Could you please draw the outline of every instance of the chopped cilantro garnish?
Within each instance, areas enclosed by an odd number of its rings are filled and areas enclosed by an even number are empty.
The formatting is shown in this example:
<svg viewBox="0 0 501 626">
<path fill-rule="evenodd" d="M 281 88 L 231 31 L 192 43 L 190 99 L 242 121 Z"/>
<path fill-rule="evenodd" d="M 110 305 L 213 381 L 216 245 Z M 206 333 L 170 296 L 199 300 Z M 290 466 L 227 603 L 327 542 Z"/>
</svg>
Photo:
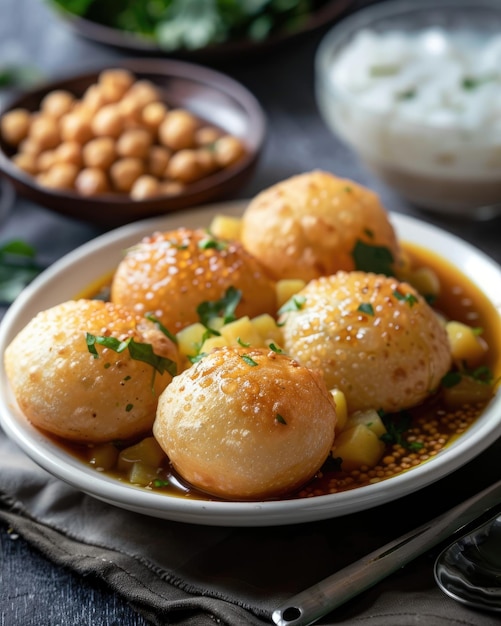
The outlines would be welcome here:
<svg viewBox="0 0 501 626">
<path fill-rule="evenodd" d="M 243 360 L 249 365 L 253 367 L 258 365 L 258 363 L 248 355 L 246 354 L 242 354 L 244 355 L 241 355 L 242 360 Z"/>
<path fill-rule="evenodd" d="M 214 301 L 206 301 L 201 303 L 197 308 L 197 313 L 201 322 L 204 326 L 209 327 L 210 320 L 215 317 L 223 316 L 225 324 L 236 319 L 235 311 L 240 301 L 242 294 L 242 292 L 234 287 L 230 286 L 226 291 L 224 296 L 220 300 Z"/>
<path fill-rule="evenodd" d="M 145 318 L 154 323 L 161 332 L 174 343 L 178 344 L 177 343 L 177 337 L 168 330 L 153 314 L 146 314 Z"/>
<path fill-rule="evenodd" d="M 125 412 L 130 412 L 133 408 L 133 404 L 129 403 L 128 405 L 127 403 L 125 410 L 127 411 Z"/>
<path fill-rule="evenodd" d="M 282 354 L 283 352 L 283 350 L 281 349 L 273 343 L 270 343 L 269 346 L 270 349 L 274 352 L 278 354 Z"/>
<path fill-rule="evenodd" d="M 243 347 L 248 347 L 252 344 L 243 341 L 240 337 L 237 337 L 237 343 Z"/>
<path fill-rule="evenodd" d="M 413 294 L 409 293 L 403 294 L 397 290 L 396 289 L 393 293 L 394 297 L 398 300 L 406 302 L 411 307 L 418 302 L 418 301 L 417 297 Z"/>
<path fill-rule="evenodd" d="M 277 413 L 275 418 L 278 423 L 285 425 L 287 425 L 287 423 L 286 421 L 281 414 Z"/>
<path fill-rule="evenodd" d="M 371 303 L 361 303 L 358 307 L 358 311 L 365 313 L 372 316 L 374 315 L 374 309 Z"/>
<path fill-rule="evenodd" d="M 286 312 L 297 311 L 302 309 L 306 301 L 306 297 L 299 295 L 294 295 L 279 309 L 278 314 L 281 314 Z"/>
<path fill-rule="evenodd" d="M 204 250 L 211 249 L 215 249 L 219 251 L 226 249 L 228 247 L 228 243 L 224 241 L 219 240 L 209 234 L 206 238 L 203 239 L 198 242 L 198 247 Z"/>
<path fill-rule="evenodd" d="M 358 239 L 352 252 L 356 270 L 370 272 L 391 276 L 393 272 L 392 266 L 394 261 L 393 255 L 387 247 L 383 246 L 368 244 Z"/>
<path fill-rule="evenodd" d="M 0 245 L 0 302 L 7 304 L 11 304 L 19 294 L 43 269 L 36 260 L 36 250 L 29 244 L 20 240 L 14 240 Z"/>
</svg>

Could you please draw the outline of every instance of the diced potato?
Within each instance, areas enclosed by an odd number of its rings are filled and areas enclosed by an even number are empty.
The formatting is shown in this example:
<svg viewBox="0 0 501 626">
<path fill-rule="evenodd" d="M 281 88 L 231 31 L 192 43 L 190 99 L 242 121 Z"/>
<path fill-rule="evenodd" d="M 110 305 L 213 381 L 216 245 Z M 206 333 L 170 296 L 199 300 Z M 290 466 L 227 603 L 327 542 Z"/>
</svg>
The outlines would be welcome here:
<svg viewBox="0 0 501 626">
<path fill-rule="evenodd" d="M 330 391 L 333 397 L 336 408 L 336 414 L 337 418 L 336 422 L 335 431 L 336 435 L 340 433 L 345 427 L 347 422 L 348 416 L 348 412 L 345 394 L 341 390 L 337 389 L 333 389 Z"/>
<path fill-rule="evenodd" d="M 440 282 L 435 272 L 431 268 L 425 267 L 414 270 L 409 274 L 408 281 L 422 296 L 438 296 L 440 292 Z"/>
<path fill-rule="evenodd" d="M 142 486 L 146 486 L 153 482 L 157 477 L 157 472 L 156 468 L 144 463 L 137 461 L 132 464 L 129 474 L 129 479 L 130 483 L 137 484 Z"/>
<path fill-rule="evenodd" d="M 268 346 L 270 342 L 275 343 L 280 346 L 283 342 L 283 337 L 281 328 L 277 324 L 275 319 L 270 315 L 265 313 L 250 319 L 253 325 L 259 334 L 264 344 Z"/>
<path fill-rule="evenodd" d="M 367 410 L 363 410 L 357 411 L 350 415 L 345 428 L 349 428 L 358 424 L 362 424 L 366 426 L 376 434 L 379 439 L 387 430 L 381 418 L 375 409 L 369 409 Z"/>
<path fill-rule="evenodd" d="M 471 405 L 488 400 L 492 397 L 493 391 L 492 386 L 468 376 L 463 376 L 459 383 L 451 387 L 443 387 L 443 396 L 445 404 L 452 409 L 458 409 L 467 404 Z"/>
<path fill-rule="evenodd" d="M 117 466 L 120 471 L 129 471 L 135 462 L 140 462 L 151 467 L 158 468 L 165 458 L 164 452 L 154 437 L 147 437 L 138 443 L 128 447 L 121 451 L 119 455 Z"/>
<path fill-rule="evenodd" d="M 453 359 L 458 363 L 465 363 L 470 367 L 480 364 L 488 349 L 487 343 L 472 327 L 457 321 L 448 321 L 445 327 L 449 338 L 449 342 Z"/>
<path fill-rule="evenodd" d="M 203 324 L 197 322 L 186 327 L 177 333 L 176 335 L 179 351 L 184 355 L 196 355 L 202 343 L 203 338 L 207 330 Z"/>
<path fill-rule="evenodd" d="M 209 325 L 211 329 L 218 331 L 223 327 L 225 323 L 223 317 L 213 317 L 210 321 L 208 325 Z"/>
<path fill-rule="evenodd" d="M 220 332 L 225 339 L 228 345 L 248 344 L 252 346 L 259 346 L 263 345 L 262 340 L 260 335 L 248 316 L 244 316 L 221 327 Z"/>
<path fill-rule="evenodd" d="M 229 216 L 220 214 L 215 216 L 211 222 L 209 230 L 213 235 L 219 238 L 229 240 L 239 240 L 241 232 L 241 219 L 238 217 Z"/>
<path fill-rule="evenodd" d="M 105 443 L 103 444 L 97 444 L 90 449 L 89 463 L 97 469 L 104 470 L 104 471 L 112 469 L 115 465 L 117 461 L 119 452 L 117 448 L 111 443 Z"/>
<path fill-rule="evenodd" d="M 351 471 L 359 468 L 363 466 L 373 467 L 380 461 L 385 449 L 385 445 L 371 429 L 362 424 L 358 424 L 342 432 L 336 437 L 332 453 L 334 457 L 339 457 L 343 460 L 341 466 L 344 471 Z"/>
<path fill-rule="evenodd" d="M 276 285 L 277 303 L 277 309 L 284 305 L 289 299 L 300 291 L 306 284 L 304 280 L 298 279 L 284 279 L 277 281 Z"/>
<path fill-rule="evenodd" d="M 202 345 L 200 352 L 201 354 L 208 353 L 217 348 L 223 347 L 228 345 L 228 341 L 222 336 L 212 335 L 206 339 Z"/>
</svg>

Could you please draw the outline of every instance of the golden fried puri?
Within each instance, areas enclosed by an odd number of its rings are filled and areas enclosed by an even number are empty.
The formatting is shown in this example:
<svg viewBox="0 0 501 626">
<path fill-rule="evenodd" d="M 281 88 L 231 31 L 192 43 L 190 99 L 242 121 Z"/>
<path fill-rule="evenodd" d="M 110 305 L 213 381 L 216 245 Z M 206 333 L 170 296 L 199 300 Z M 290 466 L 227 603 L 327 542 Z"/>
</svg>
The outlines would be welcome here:
<svg viewBox="0 0 501 626">
<path fill-rule="evenodd" d="M 282 495 L 300 486 L 314 476 L 325 460 L 333 443 L 336 414 L 332 398 L 319 374 L 306 368 L 287 356 L 262 348 L 225 347 L 214 351 L 174 379 L 160 397 L 153 433 L 175 468 L 184 479 L 201 490 L 226 499 L 267 499 Z"/>
<path fill-rule="evenodd" d="M 152 313 L 173 333 L 199 320 L 197 308 L 202 302 L 218 302 L 230 287 L 241 290 L 242 296 L 235 315 L 252 317 L 265 312 L 272 314 L 276 313 L 276 294 L 274 284 L 260 263 L 237 242 L 217 240 L 202 229 L 192 230 L 186 228 L 154 233 L 130 249 L 117 267 L 112 283 L 111 301 L 130 307 L 138 313 Z"/>
<path fill-rule="evenodd" d="M 158 371 L 149 363 L 132 356 L 130 348 L 119 351 L 98 343 L 94 346 L 97 356 L 89 350 L 87 336 L 114 338 L 132 343 L 140 350 L 148 344 L 155 354 L 166 359 L 165 364 L 173 361 L 176 373 L 179 359 L 176 345 L 151 322 L 140 319 L 119 306 L 97 300 L 78 300 L 66 302 L 39 313 L 15 337 L 5 351 L 5 370 L 15 397 L 23 413 L 35 426 L 68 440 L 86 442 L 101 442 L 119 439 L 126 440 L 149 430 L 153 424 L 159 395 L 172 379 L 171 373 Z"/>
<path fill-rule="evenodd" d="M 241 240 L 245 248 L 262 262 L 276 279 L 289 278 L 300 278 L 307 281 L 320 276 L 332 274 L 339 270 L 370 269 L 356 266 L 352 253 L 358 240 L 368 245 L 385 247 L 396 262 L 399 254 L 398 242 L 387 213 L 374 192 L 350 180 L 343 179 L 322 171 L 312 171 L 286 179 L 259 193 L 248 205 L 243 215 Z"/>
<path fill-rule="evenodd" d="M 344 392 L 350 412 L 361 409 L 382 409 L 389 412 L 411 407 L 421 402 L 435 390 L 451 365 L 450 347 L 445 329 L 427 302 L 409 285 L 394 278 L 362 272 L 340 272 L 334 275 L 311 281 L 295 298 L 293 306 L 281 316 L 285 350 L 304 365 L 322 370 L 328 388 L 338 388 Z"/>
</svg>

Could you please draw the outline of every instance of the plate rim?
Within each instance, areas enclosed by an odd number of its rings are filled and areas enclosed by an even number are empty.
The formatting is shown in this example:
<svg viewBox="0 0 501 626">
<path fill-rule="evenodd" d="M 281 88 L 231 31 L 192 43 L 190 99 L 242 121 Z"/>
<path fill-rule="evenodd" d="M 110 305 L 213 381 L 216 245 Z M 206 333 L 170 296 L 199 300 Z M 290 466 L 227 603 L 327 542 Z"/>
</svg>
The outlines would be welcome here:
<svg viewBox="0 0 501 626">
<path fill-rule="evenodd" d="M 247 502 L 197 500 L 147 491 L 99 474 L 60 447 L 56 456 L 51 450 L 57 445 L 21 417 L 2 367 L 0 378 L 0 424 L 8 436 L 40 467 L 84 493 L 120 508 L 168 520 L 212 526 L 269 526 L 310 522 L 347 515 L 398 499 L 443 478 L 480 454 L 501 434 L 501 389 L 496 394 L 480 420 L 469 429 L 470 437 L 461 437 L 447 447 L 444 453 L 402 474 L 378 483 L 343 492 L 301 499 Z M 137 241 L 139 237 L 163 228 L 168 229 L 186 225 L 187 220 L 196 225 L 200 219 L 208 223 L 213 216 L 219 213 L 238 215 L 245 209 L 248 199 L 206 205 L 178 214 L 169 214 L 132 223 L 109 231 L 90 240 L 63 256 L 41 274 L 23 291 L 9 308 L 0 324 L 0 356 L 14 334 L 36 313 L 33 304 L 42 291 L 51 291 L 59 278 L 86 259 L 99 258 L 104 246 L 114 245 L 113 255 L 107 254 L 108 267 L 95 276 L 95 281 L 116 267 L 113 258 L 127 241 Z M 496 279 L 501 285 L 501 266 L 485 253 L 466 241 L 436 226 L 407 215 L 389 212 L 389 217 L 400 239 L 421 245 L 440 255 L 428 242 L 441 243 L 446 249 L 453 243 L 464 257 L 470 257 L 485 270 L 481 276 L 483 284 Z M 486 296 L 501 316 L 501 293 L 497 302 Z M 82 279 L 81 290 L 91 282 Z M 63 300 L 52 295 L 53 304 Z M 447 455 L 448 449 L 455 452 L 451 459 Z M 51 300 L 50 293 L 43 296 Z M 485 294 L 484 288 L 477 284 Z"/>
</svg>

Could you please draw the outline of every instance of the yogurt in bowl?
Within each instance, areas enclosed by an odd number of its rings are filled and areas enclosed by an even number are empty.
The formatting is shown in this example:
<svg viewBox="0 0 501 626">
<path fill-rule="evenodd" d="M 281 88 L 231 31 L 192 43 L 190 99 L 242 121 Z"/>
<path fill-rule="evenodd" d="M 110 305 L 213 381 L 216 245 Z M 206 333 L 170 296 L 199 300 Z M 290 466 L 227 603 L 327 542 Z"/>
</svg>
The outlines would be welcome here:
<svg viewBox="0 0 501 626">
<path fill-rule="evenodd" d="M 424 208 L 486 218 L 498 212 L 496 204 L 501 202 L 501 33 L 501 5 L 481 2 L 424 2 L 390 2 L 355 13 L 332 30 L 321 43 L 316 58 L 318 106 L 326 122 L 335 133 L 356 151 L 372 170 L 409 200 Z"/>
</svg>

